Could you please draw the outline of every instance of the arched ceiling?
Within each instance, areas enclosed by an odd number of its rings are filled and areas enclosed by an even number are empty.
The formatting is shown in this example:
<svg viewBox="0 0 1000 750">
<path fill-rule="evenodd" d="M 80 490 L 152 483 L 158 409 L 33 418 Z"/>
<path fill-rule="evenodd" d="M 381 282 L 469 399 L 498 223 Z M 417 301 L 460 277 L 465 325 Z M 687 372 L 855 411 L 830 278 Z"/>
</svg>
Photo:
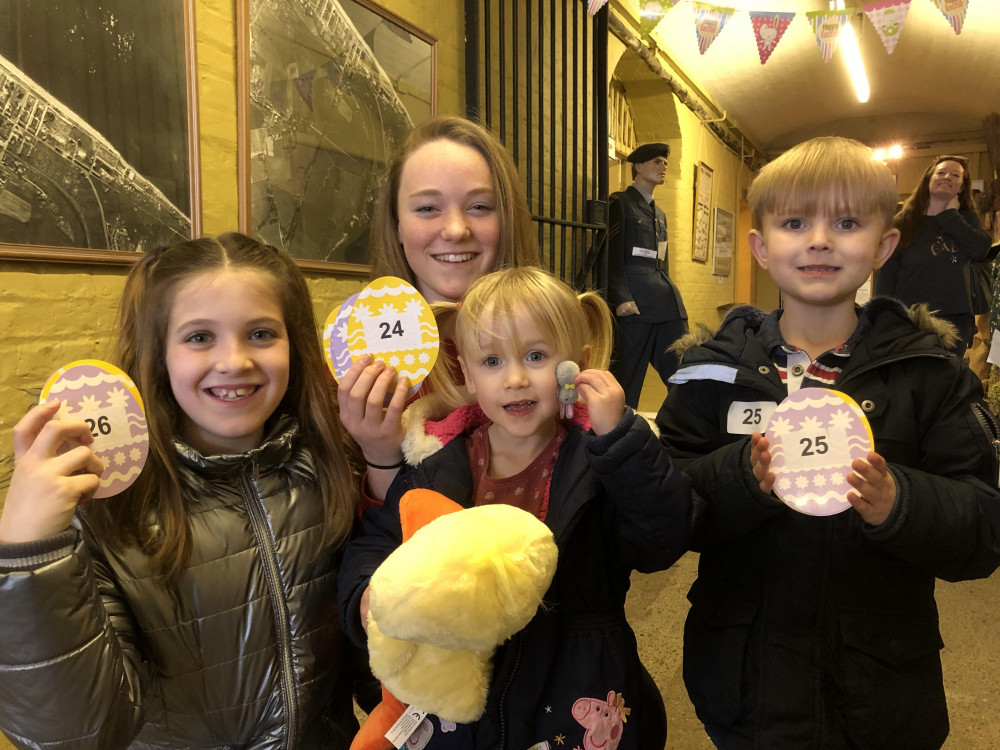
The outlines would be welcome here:
<svg viewBox="0 0 1000 750">
<path fill-rule="evenodd" d="M 811 136 L 829 134 L 852 137 L 874 146 L 900 141 L 909 145 L 983 139 L 981 121 L 987 113 L 1000 110 L 1000 0 L 970 0 L 962 32 L 958 36 L 933 0 L 912 0 L 894 54 L 888 55 L 874 27 L 859 9 L 870 0 L 856 0 L 857 14 L 853 19 L 871 88 L 870 101 L 860 104 L 848 77 L 841 49 L 825 64 L 805 11 L 829 9 L 826 0 L 721 0 L 716 4 L 737 8 L 706 54 L 699 54 L 692 3 L 682 0 L 658 24 L 653 39 L 662 52 L 726 114 L 728 121 L 766 153 L 775 153 Z M 760 62 L 748 9 L 797 13 L 765 65 Z M 628 86 L 629 69 L 619 65 L 618 74 Z M 635 70 L 635 81 L 646 78 Z"/>
</svg>

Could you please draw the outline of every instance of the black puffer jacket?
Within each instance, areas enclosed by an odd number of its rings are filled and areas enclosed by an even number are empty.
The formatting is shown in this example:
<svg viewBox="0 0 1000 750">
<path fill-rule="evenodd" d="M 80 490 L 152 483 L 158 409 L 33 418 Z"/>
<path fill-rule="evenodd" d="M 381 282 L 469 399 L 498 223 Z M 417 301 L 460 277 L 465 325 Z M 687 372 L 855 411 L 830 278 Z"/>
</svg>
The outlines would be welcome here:
<svg viewBox="0 0 1000 750">
<path fill-rule="evenodd" d="M 341 552 L 329 548 L 317 555 L 324 519 L 310 455 L 300 447 L 294 420 L 279 423 L 262 446 L 246 454 L 206 458 L 179 443 L 182 478 L 188 489 L 193 551 L 189 567 L 175 587 L 166 588 L 151 573 L 147 557 L 133 547 L 112 551 L 89 533 L 85 522 L 43 542 L 0 546 L 0 728 L 18 747 L 111 750 L 118 748 L 347 748 L 355 728 L 349 688 L 342 687 L 341 636 L 336 615 L 336 578 Z"/>
<path fill-rule="evenodd" d="M 665 731 L 661 698 L 639 661 L 634 634 L 624 616 L 624 605 L 632 569 L 650 572 L 667 568 L 686 550 L 690 481 L 674 468 L 646 422 L 629 411 L 618 427 L 600 438 L 573 427 L 562 445 L 551 477 L 548 512 L 544 520 L 553 533 L 559 556 L 556 574 L 536 616 L 495 653 L 493 677 L 483 718 L 473 724 L 450 726 L 429 715 L 422 726 L 428 750 L 525 750 L 530 747 L 584 746 L 585 727 L 575 714 L 586 705 L 585 721 L 604 727 L 611 721 L 619 722 L 620 750 L 643 750 L 662 746 Z M 412 416 L 404 450 L 412 466 L 396 477 L 383 506 L 364 513 L 365 536 L 349 543 L 341 576 L 341 614 L 348 636 L 363 644 L 365 635 L 360 626 L 359 601 L 375 568 L 402 542 L 398 501 L 406 490 L 426 486 L 467 507 L 475 500 L 464 434 L 486 419 L 474 405 L 451 414 L 445 432 L 425 433 L 423 420 Z M 608 705 L 609 693 L 623 701 L 618 708 Z M 425 405 L 419 400 L 410 410 L 420 412 Z M 626 712 L 624 724 L 614 717 Z"/>
<path fill-rule="evenodd" d="M 935 331 L 935 320 L 919 309 L 911 317 L 895 300 L 875 299 L 862 311 L 872 329 L 854 349 L 834 388 L 851 396 L 867 412 L 878 452 L 887 460 L 897 485 L 897 501 L 889 520 L 876 527 L 867 525 L 853 509 L 826 518 L 802 515 L 760 491 L 749 469 L 749 435 L 727 433 L 728 412 L 762 402 L 780 402 L 788 394 L 756 334 L 766 314 L 752 308 L 734 309 L 712 339 L 687 350 L 657 420 L 664 443 L 689 475 L 704 504 L 697 507 L 693 541 L 701 556 L 685 632 L 684 677 L 698 714 L 724 748 L 938 748 L 949 732 L 938 650 L 942 647 L 934 595 L 935 577 L 953 581 L 989 576 L 1000 564 L 1000 497 L 996 489 L 995 421 L 982 403 L 980 383 L 964 364 L 948 354 Z"/>
</svg>

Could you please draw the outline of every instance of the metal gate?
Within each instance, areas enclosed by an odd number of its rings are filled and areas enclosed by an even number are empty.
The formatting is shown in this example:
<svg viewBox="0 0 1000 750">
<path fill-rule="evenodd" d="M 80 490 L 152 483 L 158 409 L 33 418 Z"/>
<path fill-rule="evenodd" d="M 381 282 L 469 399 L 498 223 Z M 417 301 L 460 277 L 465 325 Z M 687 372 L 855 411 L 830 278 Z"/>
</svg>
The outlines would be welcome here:
<svg viewBox="0 0 1000 750">
<path fill-rule="evenodd" d="M 578 288 L 606 288 L 606 213 L 608 185 L 607 64 L 608 11 L 606 6 L 593 18 L 587 17 L 585 0 L 466 0 L 466 87 L 467 115 L 489 127 L 509 149 L 524 181 L 532 217 L 537 226 L 543 265 Z"/>
</svg>

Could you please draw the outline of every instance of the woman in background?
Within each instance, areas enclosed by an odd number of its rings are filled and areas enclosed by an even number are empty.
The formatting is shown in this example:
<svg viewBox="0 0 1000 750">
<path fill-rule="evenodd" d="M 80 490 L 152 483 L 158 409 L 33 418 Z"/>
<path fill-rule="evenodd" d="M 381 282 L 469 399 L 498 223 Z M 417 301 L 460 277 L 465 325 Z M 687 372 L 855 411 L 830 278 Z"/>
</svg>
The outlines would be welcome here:
<svg viewBox="0 0 1000 750">
<path fill-rule="evenodd" d="M 944 155 L 936 158 L 894 219 L 894 224 L 902 234 L 895 252 L 874 277 L 874 295 L 896 297 L 908 305 L 926 303 L 932 312 L 955 325 L 960 337 L 953 351 L 961 357 L 970 345 L 974 334 L 974 317 L 970 294 L 970 262 L 985 259 L 991 246 L 990 235 L 983 228 L 973 200 L 967 158 Z"/>
</svg>

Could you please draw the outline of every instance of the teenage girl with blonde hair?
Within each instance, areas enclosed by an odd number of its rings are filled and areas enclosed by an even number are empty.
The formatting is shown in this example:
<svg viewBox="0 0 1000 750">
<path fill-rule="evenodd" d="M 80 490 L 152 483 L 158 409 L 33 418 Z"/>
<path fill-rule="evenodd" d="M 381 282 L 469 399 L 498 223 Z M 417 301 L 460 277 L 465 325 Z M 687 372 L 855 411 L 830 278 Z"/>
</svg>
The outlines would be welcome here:
<svg viewBox="0 0 1000 750">
<path fill-rule="evenodd" d="M 412 283 L 429 302 L 456 302 L 463 296 L 471 283 L 483 275 L 505 267 L 539 266 L 539 250 L 521 180 L 509 152 L 489 130 L 469 120 L 454 116 L 439 116 L 423 122 L 411 132 L 393 163 L 375 206 L 371 230 L 373 278 L 391 274 Z M 409 384 L 405 379 L 396 380 L 396 370 L 370 357 L 361 357 L 342 378 L 338 392 L 341 417 L 348 432 L 355 438 L 369 467 L 363 488 L 372 502 L 380 500 L 402 464 L 400 445 L 403 435 L 401 416 L 407 403 Z"/>
</svg>

